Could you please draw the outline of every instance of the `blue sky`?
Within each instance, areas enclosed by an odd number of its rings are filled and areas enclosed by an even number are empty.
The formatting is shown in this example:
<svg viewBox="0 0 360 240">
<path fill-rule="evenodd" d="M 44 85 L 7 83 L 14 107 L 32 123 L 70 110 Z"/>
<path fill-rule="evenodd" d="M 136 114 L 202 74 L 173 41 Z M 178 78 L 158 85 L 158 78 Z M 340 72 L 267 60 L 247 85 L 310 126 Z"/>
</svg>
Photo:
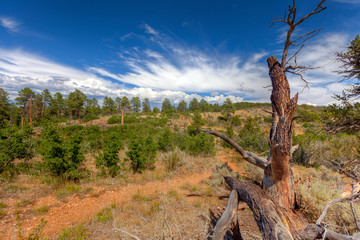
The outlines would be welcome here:
<svg viewBox="0 0 360 240">
<path fill-rule="evenodd" d="M 175 105 L 182 100 L 190 101 L 194 97 L 203 98 L 213 103 L 222 103 L 228 96 L 234 101 L 250 101 L 269 102 L 270 92 L 266 86 L 270 85 L 266 61 L 267 56 L 274 55 L 280 58 L 283 47 L 284 35 L 287 29 L 285 25 L 279 23 L 269 28 L 273 17 L 282 17 L 291 0 L 268 1 L 264 0 L 251 1 L 229 0 L 215 1 L 211 0 L 131 1 L 89 0 L 85 1 L 55 0 L 51 1 L 3 0 L 0 15 L 0 86 L 10 93 L 13 100 L 21 88 L 29 87 L 36 91 L 41 91 L 46 87 L 53 93 L 58 91 L 66 95 L 77 87 L 89 97 L 95 97 L 101 100 L 105 96 L 115 97 L 120 96 L 149 98 L 153 106 L 157 105 L 167 96 Z M 304 89 L 305 83 L 295 76 L 288 75 L 293 94 L 300 92 L 299 103 L 307 103 L 324 105 L 333 101 L 331 96 L 347 87 L 350 82 L 345 82 L 334 72 L 340 65 L 334 61 L 334 53 L 341 50 L 359 33 L 360 19 L 360 0 L 328 0 L 325 4 L 326 10 L 303 23 L 295 33 L 295 37 L 317 28 L 325 28 L 314 38 L 308 41 L 298 58 L 298 63 L 303 65 L 320 66 L 321 68 L 307 72 L 304 77 L 311 82 L 310 89 Z M 317 1 L 311 0 L 297 0 L 297 16 L 302 16 L 315 8 Z"/>
</svg>

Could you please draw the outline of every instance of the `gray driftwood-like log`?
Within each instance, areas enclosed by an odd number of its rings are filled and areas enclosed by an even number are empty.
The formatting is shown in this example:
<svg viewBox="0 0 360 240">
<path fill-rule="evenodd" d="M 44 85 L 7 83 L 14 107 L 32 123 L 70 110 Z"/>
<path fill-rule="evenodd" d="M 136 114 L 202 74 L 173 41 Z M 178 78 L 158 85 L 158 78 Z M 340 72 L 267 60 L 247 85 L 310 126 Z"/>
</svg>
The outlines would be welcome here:
<svg viewBox="0 0 360 240">
<path fill-rule="evenodd" d="M 238 195 L 236 191 L 237 190 L 232 190 L 231 194 L 230 194 L 226 209 L 219 220 L 218 221 L 213 231 L 212 238 L 212 240 L 220 240 L 224 239 L 224 237 L 227 231 L 231 226 L 237 216 L 238 200 Z"/>
<path fill-rule="evenodd" d="M 226 182 L 232 190 L 226 209 L 222 216 L 215 226 L 213 234 L 213 239 L 219 240 L 224 238 L 226 231 L 229 230 L 237 211 L 238 203 L 233 191 L 236 191 L 239 200 L 244 201 L 252 211 L 258 226 L 262 234 L 263 239 L 268 240 L 290 240 L 294 239 L 299 240 L 313 240 L 317 239 L 336 240 L 360 240 L 360 234 L 353 236 L 351 236 L 340 234 L 330 230 L 319 224 L 310 224 L 303 230 L 295 230 L 293 219 L 290 217 L 291 213 L 291 209 L 290 211 L 280 206 L 271 196 L 267 194 L 258 186 L 249 182 L 230 177 L 225 177 Z M 347 198 L 341 199 L 341 201 L 359 197 L 359 194 L 355 194 Z M 241 236 L 238 237 L 233 239 L 241 239 Z M 326 214 L 326 209 L 325 207 L 324 214 Z"/>
<path fill-rule="evenodd" d="M 249 182 L 239 180 L 239 179 L 229 177 L 225 177 L 225 181 L 230 187 L 232 189 L 237 191 L 239 199 L 247 203 L 253 213 L 258 226 L 262 234 L 263 239 L 268 240 L 284 240 L 299 239 L 296 237 L 292 237 L 297 234 L 291 223 L 281 207 L 275 202 L 271 196 L 267 194 L 258 186 Z"/>
</svg>

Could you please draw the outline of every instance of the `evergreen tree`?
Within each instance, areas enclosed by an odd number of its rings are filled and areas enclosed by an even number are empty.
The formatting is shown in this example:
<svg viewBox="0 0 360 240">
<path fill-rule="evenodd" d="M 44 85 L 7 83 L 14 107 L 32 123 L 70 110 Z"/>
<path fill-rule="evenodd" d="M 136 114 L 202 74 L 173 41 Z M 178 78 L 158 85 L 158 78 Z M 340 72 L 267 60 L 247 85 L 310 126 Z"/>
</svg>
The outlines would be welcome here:
<svg viewBox="0 0 360 240">
<path fill-rule="evenodd" d="M 49 106 L 50 105 L 52 101 L 52 97 L 50 91 L 48 89 L 44 89 L 41 94 L 42 98 L 42 103 L 41 118 L 44 116 L 46 106 Z"/>
<path fill-rule="evenodd" d="M 117 97 L 116 100 L 118 111 L 121 112 L 121 125 L 125 124 L 124 123 L 124 115 L 125 115 L 127 111 L 131 109 L 131 107 L 129 99 L 125 96 L 123 98 Z"/>
<path fill-rule="evenodd" d="M 226 115 L 227 120 L 229 120 L 231 116 L 231 115 L 235 110 L 234 106 L 230 98 L 227 98 L 224 102 L 222 106 L 223 111 L 227 114 Z"/>
<path fill-rule="evenodd" d="M 357 78 L 358 82 L 353 85 L 353 88 L 348 90 L 349 94 L 348 93 L 349 97 L 355 97 L 360 96 L 360 36 L 358 35 L 349 43 L 351 44 L 347 47 L 347 51 L 343 53 L 337 53 L 337 58 L 343 65 L 342 64 L 342 69 L 338 72 L 344 76 L 346 78 Z"/>
<path fill-rule="evenodd" d="M 193 112 L 201 110 L 200 109 L 200 105 L 197 99 L 195 98 L 193 98 L 193 101 L 192 99 L 189 105 L 189 111 Z"/>
<path fill-rule="evenodd" d="M 8 94 L 4 89 L 0 88 L 0 126 L 2 127 L 5 125 L 6 121 L 10 120 L 10 105 L 11 107 L 9 100 Z"/>
<path fill-rule="evenodd" d="M 135 113 L 139 113 L 140 111 L 141 106 L 141 102 L 139 97 L 133 97 L 130 102 L 131 104 L 132 112 Z"/>
<path fill-rule="evenodd" d="M 141 110 L 145 113 L 150 113 L 151 111 L 150 102 L 148 98 L 145 98 L 142 104 L 143 106 L 143 110 Z"/>
<path fill-rule="evenodd" d="M 210 106 L 208 102 L 204 99 L 201 99 L 200 104 L 199 102 L 200 111 L 203 112 L 209 112 L 210 110 Z"/>
<path fill-rule="evenodd" d="M 51 101 L 52 101 L 51 106 L 52 104 L 52 110 L 56 112 L 58 117 L 59 118 L 63 117 L 60 115 L 64 112 L 65 108 L 65 100 L 63 96 L 60 92 L 56 92 L 54 95 L 54 96 Z"/>
<path fill-rule="evenodd" d="M 110 97 L 105 96 L 103 102 L 103 111 L 110 112 L 108 113 L 113 113 L 116 109 L 116 104 L 114 100 Z"/>
<path fill-rule="evenodd" d="M 24 124 L 25 117 L 27 110 L 27 104 L 29 103 L 30 97 L 34 95 L 34 92 L 29 88 L 23 88 L 25 89 L 20 89 L 22 90 L 18 92 L 18 96 L 15 100 L 17 105 L 22 106 L 22 111 L 21 126 L 25 125 Z"/>
<path fill-rule="evenodd" d="M 70 112 L 70 117 L 72 117 L 72 111 L 75 111 L 77 114 L 79 121 L 80 119 L 80 113 L 84 106 L 85 101 L 87 97 L 86 96 L 85 94 L 80 91 L 81 90 L 76 89 L 75 91 L 70 93 L 68 99 L 68 104 Z"/>
<path fill-rule="evenodd" d="M 187 104 L 183 99 L 179 104 L 177 108 L 177 111 L 180 112 L 186 112 L 187 108 Z"/>
<path fill-rule="evenodd" d="M 162 103 L 162 107 L 161 112 L 166 113 L 171 113 L 173 110 L 173 108 L 171 104 L 170 99 L 166 98 L 165 98 Z"/>
<path fill-rule="evenodd" d="M 153 113 L 157 114 L 157 113 L 161 112 L 160 111 L 158 107 L 154 107 L 153 109 Z"/>
</svg>

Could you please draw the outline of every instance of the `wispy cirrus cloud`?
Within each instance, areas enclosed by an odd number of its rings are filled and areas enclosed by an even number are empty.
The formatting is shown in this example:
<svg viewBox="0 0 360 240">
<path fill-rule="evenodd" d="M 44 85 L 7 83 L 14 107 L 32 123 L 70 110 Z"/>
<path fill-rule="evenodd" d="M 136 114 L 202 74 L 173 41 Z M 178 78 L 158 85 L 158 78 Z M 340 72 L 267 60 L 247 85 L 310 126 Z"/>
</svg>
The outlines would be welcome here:
<svg viewBox="0 0 360 240">
<path fill-rule="evenodd" d="M 0 49 L 0 85 L 11 94 L 13 100 L 21 88 L 29 87 L 38 92 L 46 88 L 53 92 L 58 91 L 65 95 L 77 88 L 90 97 L 96 97 L 100 99 L 105 96 L 115 97 L 120 96 L 147 98 L 154 104 L 160 104 L 165 97 L 170 99 L 173 104 L 177 104 L 182 100 L 189 101 L 193 98 L 203 98 L 212 103 L 221 103 L 228 97 L 233 101 L 249 100 L 254 101 L 269 101 L 270 93 L 269 89 L 264 87 L 270 85 L 266 61 L 266 57 L 272 53 L 261 51 L 246 58 L 233 54 L 226 54 L 220 53 L 213 49 L 202 50 L 176 42 L 166 35 L 147 25 L 153 32 L 149 38 L 141 37 L 148 42 L 143 49 L 137 46 L 125 49 L 117 54 L 121 61 L 122 69 L 127 68 L 126 72 L 118 73 L 104 65 L 92 66 L 81 69 L 63 65 L 34 53 L 30 53 L 21 49 Z M 289 75 L 290 84 L 293 93 L 301 91 L 299 103 L 307 103 L 323 105 L 333 101 L 332 95 L 349 86 L 343 82 L 339 82 L 339 76 L 333 71 L 339 66 L 334 62 L 333 53 L 350 41 L 345 34 L 333 34 L 323 35 L 306 46 L 298 57 L 298 62 L 303 65 L 324 66 L 322 68 L 307 72 L 305 78 L 312 83 L 309 90 L 304 90 L 304 83 L 298 77 Z"/>
<path fill-rule="evenodd" d="M 121 52 L 118 55 L 129 68 L 129 72 L 118 74 L 104 68 L 93 67 L 88 70 L 100 76 L 111 78 L 124 83 L 150 89 L 189 92 L 195 92 L 203 95 L 217 92 L 218 94 L 231 95 L 254 101 L 269 101 L 270 91 L 264 87 L 270 85 L 266 60 L 267 52 L 258 52 L 247 58 L 243 59 L 236 55 L 220 54 L 215 51 L 204 51 L 177 43 L 157 30 L 157 41 L 153 41 L 153 37 L 147 40 L 153 43 L 155 47 L 143 49 L 137 48 L 132 51 Z M 334 71 L 340 67 L 334 59 L 334 53 L 342 48 L 349 40 L 347 34 L 333 33 L 321 35 L 315 40 L 307 44 L 297 58 L 297 62 L 302 65 L 320 67 L 317 69 L 308 71 L 305 75 L 306 79 L 311 82 L 310 88 L 304 90 L 305 84 L 299 77 L 289 74 L 290 84 L 293 92 L 300 92 L 299 103 L 309 103 L 323 105 L 333 101 L 332 95 L 348 87 L 346 83 L 340 82 L 340 78 Z"/>
<path fill-rule="evenodd" d="M 159 34 L 156 30 L 147 24 L 145 24 L 147 23 L 143 24 L 144 29 L 145 27 L 145 32 L 149 34 L 151 34 L 155 36 L 158 36 Z"/>
<path fill-rule="evenodd" d="M 59 92 L 67 96 L 72 91 L 78 89 L 85 93 L 88 97 L 95 97 L 101 99 L 105 96 L 110 96 L 114 98 L 118 96 L 127 96 L 130 98 L 136 96 L 143 98 L 149 98 L 152 104 L 159 105 L 165 97 L 171 99 L 172 103 L 177 104 L 182 100 L 189 101 L 194 98 L 203 98 L 196 93 L 190 94 L 182 91 L 162 90 L 157 90 L 147 87 L 142 87 L 126 88 L 123 84 L 104 79 L 85 69 L 79 69 L 67 66 L 54 62 L 49 59 L 36 54 L 27 52 L 21 49 L 0 49 L 0 86 L 10 93 L 11 99 L 15 99 L 21 88 L 29 87 L 38 93 L 47 87 L 52 93 Z M 213 103 L 223 103 L 228 96 L 233 101 L 243 101 L 241 97 L 219 94 L 215 96 L 204 96 L 206 100 Z M 113 78 L 116 76 L 110 75 L 106 77 Z M 106 72 L 102 74 L 106 76 Z"/>
<path fill-rule="evenodd" d="M 5 28 L 9 31 L 14 32 L 18 32 L 20 29 L 20 23 L 14 19 L 9 17 L 2 16 L 1 18 L 0 16 L 0 25 Z"/>
</svg>

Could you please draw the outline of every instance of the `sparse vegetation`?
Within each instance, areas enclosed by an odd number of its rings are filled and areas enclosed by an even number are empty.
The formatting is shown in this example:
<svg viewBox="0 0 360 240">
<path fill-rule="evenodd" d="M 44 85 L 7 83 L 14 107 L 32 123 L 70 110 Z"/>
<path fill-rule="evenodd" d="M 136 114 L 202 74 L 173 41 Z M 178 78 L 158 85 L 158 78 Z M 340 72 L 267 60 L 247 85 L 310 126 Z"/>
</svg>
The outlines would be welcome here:
<svg viewBox="0 0 360 240">
<path fill-rule="evenodd" d="M 164 194 L 154 191 L 150 194 L 140 191 L 131 193 L 130 200 L 122 205 L 107 207 L 96 213 L 93 222 L 78 224 L 63 230 L 58 239 L 91 239 L 94 233 L 91 228 L 109 229 L 115 220 L 118 225 L 126 231 L 133 232 L 127 227 L 146 225 L 153 231 L 164 223 L 164 214 L 167 214 L 167 221 L 172 231 L 184 230 L 184 236 L 195 236 L 196 230 L 194 226 L 201 228 L 206 223 L 196 217 L 189 217 L 187 211 L 197 214 L 207 214 L 208 207 L 213 204 L 214 196 L 225 190 L 224 176 L 241 177 L 225 163 L 216 162 L 218 158 L 216 154 L 220 151 L 232 151 L 224 148 L 229 146 L 200 131 L 201 128 L 215 127 L 229 136 L 247 150 L 254 151 L 265 156 L 268 150 L 267 134 L 262 130 L 270 125 L 272 119 L 263 113 L 257 104 L 229 104 L 229 108 L 222 109 L 220 105 L 214 106 L 203 101 L 193 101 L 191 107 L 195 110 L 190 113 L 182 107 L 182 116 L 169 108 L 161 114 L 146 112 L 147 115 L 133 112 L 130 108 L 124 114 L 124 125 L 121 125 L 121 115 L 113 115 L 102 120 L 90 115 L 79 116 L 84 121 L 103 121 L 98 126 L 74 125 L 64 121 L 53 121 L 43 122 L 39 128 L 23 127 L 3 128 L 0 141 L 6 140 L 11 142 L 20 154 L 15 154 L 2 170 L 1 181 L 8 181 L 0 188 L 0 192 L 19 199 L 10 205 L 4 197 L 0 203 L 0 217 L 7 220 L 10 215 L 9 209 L 14 207 L 19 214 L 29 214 L 44 216 L 56 205 L 37 205 L 37 197 L 29 194 L 36 191 L 42 196 L 54 195 L 61 204 L 73 204 L 70 201 L 86 198 L 100 199 L 103 193 L 110 189 L 120 187 L 127 183 L 139 185 L 154 181 L 171 181 L 189 173 L 195 175 L 211 168 L 211 179 L 196 184 L 191 182 L 166 190 Z M 351 161 L 358 157 L 359 137 L 355 134 L 342 133 L 330 135 L 322 130 L 323 124 L 319 119 L 322 109 L 303 105 L 296 114 L 302 116 L 296 126 L 305 133 L 294 136 L 294 144 L 299 144 L 299 149 L 295 152 L 292 162 L 323 169 L 322 165 L 330 166 L 329 160 L 333 160 L 345 169 L 351 169 Z M 337 189 L 325 192 L 326 187 L 343 184 L 341 179 L 336 179 L 330 170 L 323 170 L 318 183 L 301 183 L 298 188 L 299 205 L 310 220 L 314 219 L 328 199 L 338 195 Z M 252 165 L 239 161 L 245 176 L 260 183 L 264 172 Z M 342 220 L 350 231 L 354 231 L 351 219 L 336 209 L 331 211 L 329 222 L 337 224 Z M 29 176 L 45 186 L 43 190 L 23 180 L 19 181 L 16 176 Z M 115 114 L 110 105 L 101 114 Z M 126 226 L 119 220 L 122 216 L 129 220 Z M 119 236 L 120 233 L 101 233 L 107 236 Z M 205 236 L 203 231 L 199 231 L 196 236 Z M 216 108 L 217 112 L 206 112 L 212 108 Z M 182 216 L 175 215 L 180 211 L 184 212 Z M 241 109 L 247 113 L 237 112 L 236 109 Z M 85 111 L 98 111 L 94 108 Z M 170 236 L 169 228 L 165 235 Z M 78 111 L 72 113 L 78 117 Z M 140 236 L 144 233 L 134 232 Z M 270 107 L 265 104 L 263 108 Z"/>
</svg>

